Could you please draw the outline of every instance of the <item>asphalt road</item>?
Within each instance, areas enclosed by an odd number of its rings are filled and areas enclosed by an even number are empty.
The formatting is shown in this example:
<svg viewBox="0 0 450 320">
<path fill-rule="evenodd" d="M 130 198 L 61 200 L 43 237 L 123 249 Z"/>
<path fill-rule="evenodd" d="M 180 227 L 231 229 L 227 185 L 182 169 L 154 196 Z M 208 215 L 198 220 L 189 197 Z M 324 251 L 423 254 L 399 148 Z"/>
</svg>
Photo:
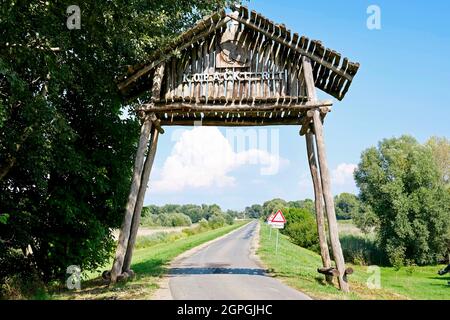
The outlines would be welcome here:
<svg viewBox="0 0 450 320">
<path fill-rule="evenodd" d="M 196 252 L 188 257 L 176 262 L 169 271 L 169 289 L 173 299 L 208 300 L 289 300 L 304 300 L 310 298 L 304 294 L 285 285 L 279 281 L 267 275 L 252 256 L 252 242 L 258 223 L 255 221 Z"/>
</svg>

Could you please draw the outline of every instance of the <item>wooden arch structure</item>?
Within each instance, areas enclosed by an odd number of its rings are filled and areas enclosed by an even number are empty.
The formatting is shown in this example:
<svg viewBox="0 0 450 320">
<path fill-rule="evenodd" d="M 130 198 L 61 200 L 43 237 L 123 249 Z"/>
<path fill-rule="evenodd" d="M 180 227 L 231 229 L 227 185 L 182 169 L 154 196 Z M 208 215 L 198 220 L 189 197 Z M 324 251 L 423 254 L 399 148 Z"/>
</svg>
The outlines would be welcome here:
<svg viewBox="0 0 450 320">
<path fill-rule="evenodd" d="M 323 122 L 332 105 L 332 101 L 319 101 L 316 94 L 316 87 L 340 100 L 344 98 L 359 67 L 358 63 L 351 62 L 335 51 L 324 47 L 321 42 L 291 32 L 283 25 L 276 24 L 261 15 L 242 6 L 236 6 L 230 14 L 224 11 L 206 17 L 164 49 L 154 54 L 147 63 L 130 68 L 128 74 L 119 81 L 118 87 L 123 95 L 130 98 L 151 90 L 151 98 L 149 102 L 138 107 L 136 111 L 142 122 L 139 144 L 135 161 L 132 183 L 110 278 L 114 282 L 130 275 L 131 260 L 145 194 L 156 151 L 158 136 L 165 126 L 190 126 L 197 122 L 207 126 L 249 126 L 292 125 L 300 126 L 300 135 L 306 135 L 307 154 L 315 193 L 315 208 L 323 267 L 318 269 L 331 281 L 333 276 L 337 277 L 341 290 L 348 292 L 347 273 L 339 238 L 333 197 L 330 188 L 330 177 L 326 157 L 323 133 Z M 335 268 L 332 266 L 327 240 L 329 236 Z"/>
</svg>

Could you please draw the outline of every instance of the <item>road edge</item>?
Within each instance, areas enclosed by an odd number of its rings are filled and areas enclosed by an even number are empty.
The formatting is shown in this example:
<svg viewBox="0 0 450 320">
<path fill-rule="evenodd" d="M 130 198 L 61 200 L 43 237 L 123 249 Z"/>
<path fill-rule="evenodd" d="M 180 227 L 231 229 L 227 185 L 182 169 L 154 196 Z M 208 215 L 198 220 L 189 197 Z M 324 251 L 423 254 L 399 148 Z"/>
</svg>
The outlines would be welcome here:
<svg viewBox="0 0 450 320">
<path fill-rule="evenodd" d="M 281 283 L 301 293 L 307 297 L 311 300 L 317 300 L 316 298 L 305 292 L 288 284 L 283 278 L 277 277 L 271 268 L 263 262 L 261 258 L 257 255 L 257 252 L 260 246 L 260 235 L 261 221 L 258 221 L 257 232 L 257 236 L 255 236 L 253 240 L 258 242 L 255 245 L 254 256 L 252 256 L 255 260 L 265 271 L 267 276 L 268 276 L 275 279 Z"/>
<path fill-rule="evenodd" d="M 211 240 L 188 250 L 175 257 L 169 264 L 168 269 L 174 268 L 184 259 L 192 255 L 214 243 L 236 232 L 251 223 L 253 221 L 249 221 L 241 226 L 217 238 Z M 170 278 L 167 272 L 161 279 L 157 281 L 158 289 L 150 296 L 150 300 L 174 300 L 169 286 L 169 282 Z M 257 228 L 260 228 L 259 222 Z M 259 230 L 258 235 L 259 237 Z"/>
</svg>

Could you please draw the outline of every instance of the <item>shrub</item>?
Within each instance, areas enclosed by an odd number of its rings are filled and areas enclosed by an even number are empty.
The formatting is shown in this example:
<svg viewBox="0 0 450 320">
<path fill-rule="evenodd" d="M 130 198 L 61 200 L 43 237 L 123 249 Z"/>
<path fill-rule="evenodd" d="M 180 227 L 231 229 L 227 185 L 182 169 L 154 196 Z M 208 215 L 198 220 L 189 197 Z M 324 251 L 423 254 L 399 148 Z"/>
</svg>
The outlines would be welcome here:
<svg viewBox="0 0 450 320">
<path fill-rule="evenodd" d="M 207 229 L 209 228 L 209 222 L 205 219 L 204 218 L 200 220 L 199 225 L 200 228 Z"/>
<path fill-rule="evenodd" d="M 230 225 L 234 224 L 234 217 L 229 214 L 225 214 L 224 216 L 226 224 Z"/>
<path fill-rule="evenodd" d="M 287 221 L 284 230 L 282 230 L 282 233 L 287 235 L 293 243 L 302 247 L 315 251 L 319 251 L 319 246 L 316 221 L 314 217 L 308 210 L 304 209 L 292 208 L 283 210 L 285 217 Z"/>
<path fill-rule="evenodd" d="M 169 213 L 167 214 L 162 214 L 158 215 L 156 221 L 157 225 L 168 227 L 189 226 L 192 224 L 191 220 L 188 216 L 181 213 Z"/>
<path fill-rule="evenodd" d="M 213 229 L 221 227 L 225 225 L 226 223 L 226 221 L 223 215 L 215 214 L 211 216 L 210 217 L 208 221 L 209 224 Z"/>
</svg>

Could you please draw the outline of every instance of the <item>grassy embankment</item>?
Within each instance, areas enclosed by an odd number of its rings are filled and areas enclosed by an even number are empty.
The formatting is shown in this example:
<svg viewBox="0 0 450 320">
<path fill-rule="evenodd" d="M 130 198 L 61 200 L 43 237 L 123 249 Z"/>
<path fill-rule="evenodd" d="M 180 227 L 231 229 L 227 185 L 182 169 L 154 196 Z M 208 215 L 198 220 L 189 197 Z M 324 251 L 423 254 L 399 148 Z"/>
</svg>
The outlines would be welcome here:
<svg viewBox="0 0 450 320">
<path fill-rule="evenodd" d="M 133 258 L 132 269 L 136 272 L 137 276 L 134 280 L 118 284 L 111 288 L 106 285 L 97 272 L 87 275 L 88 279 L 82 283 L 82 287 L 80 291 L 69 291 L 65 290 L 61 292 L 53 294 L 50 298 L 57 299 L 149 299 L 158 287 L 158 282 L 162 276 L 166 275 L 168 265 L 175 257 L 188 250 L 209 241 L 224 235 L 246 224 L 249 221 L 238 221 L 232 225 L 228 225 L 216 229 L 203 231 L 193 234 L 193 231 L 169 234 L 168 236 L 144 238 L 146 237 L 138 238 L 137 248 L 134 253 Z"/>
<path fill-rule="evenodd" d="M 320 255 L 295 245 L 290 242 L 287 237 L 280 234 L 279 251 L 275 256 L 275 237 L 269 238 L 269 229 L 267 225 L 262 223 L 260 234 L 260 246 L 257 252 L 263 262 L 273 275 L 292 287 L 296 288 L 308 294 L 315 299 L 450 299 L 450 287 L 446 284 L 450 280 L 449 276 L 440 276 L 436 273 L 443 266 L 407 267 L 397 269 L 390 267 L 380 267 L 381 289 L 369 289 L 366 284 L 368 279 L 374 273 L 369 273 L 367 266 L 348 264 L 355 272 L 350 277 L 351 294 L 342 293 L 334 287 L 324 283 L 323 276 L 318 273 L 317 269 L 321 264 Z"/>
</svg>

